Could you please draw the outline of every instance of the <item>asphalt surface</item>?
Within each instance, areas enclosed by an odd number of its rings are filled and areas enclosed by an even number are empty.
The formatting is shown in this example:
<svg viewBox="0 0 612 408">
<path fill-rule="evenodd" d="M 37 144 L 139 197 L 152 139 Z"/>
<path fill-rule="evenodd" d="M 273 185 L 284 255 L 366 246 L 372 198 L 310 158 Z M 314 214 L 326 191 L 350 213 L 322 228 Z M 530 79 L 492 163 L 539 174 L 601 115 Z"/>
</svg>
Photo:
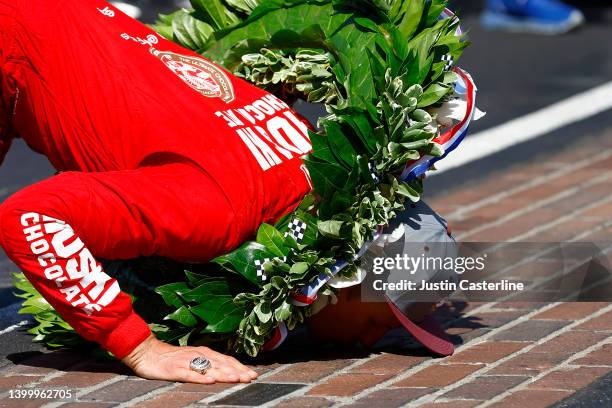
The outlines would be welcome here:
<svg viewBox="0 0 612 408">
<path fill-rule="evenodd" d="M 544 107 L 612 80 L 612 49 L 609 44 L 612 34 L 612 8 L 603 1 L 577 1 L 589 19 L 585 26 L 568 35 L 551 37 L 522 34 L 510 34 L 484 31 L 477 22 L 481 1 L 454 1 L 472 43 L 459 64 L 473 75 L 479 88 L 478 106 L 488 113 L 486 117 L 473 125 L 472 132 L 487 129 Z M 440 194 L 456 185 L 468 182 L 480 174 L 503 170 L 504 166 L 539 157 L 543 153 L 570 143 L 580 143 L 581 138 L 600 138 L 604 129 L 612 127 L 612 112 L 606 112 L 525 144 L 437 177 L 428 181 L 429 194 Z M 54 171 L 45 158 L 29 150 L 19 139 L 14 144 L 0 170 L 0 202 L 20 188 L 52 175 Z M 0 331 L 23 319 L 16 315 L 16 300 L 11 293 L 9 272 L 17 269 L 0 253 Z M 22 333 L 0 334 L 0 356 L 36 349 Z M 158 12 L 169 12 L 172 8 L 170 1 L 140 1 L 146 8 L 143 20 L 150 22 Z M 600 380 L 603 388 L 609 392 L 611 379 Z M 592 397 L 585 390 L 586 401 Z M 588 406 L 584 405 L 560 405 L 564 406 Z"/>
</svg>

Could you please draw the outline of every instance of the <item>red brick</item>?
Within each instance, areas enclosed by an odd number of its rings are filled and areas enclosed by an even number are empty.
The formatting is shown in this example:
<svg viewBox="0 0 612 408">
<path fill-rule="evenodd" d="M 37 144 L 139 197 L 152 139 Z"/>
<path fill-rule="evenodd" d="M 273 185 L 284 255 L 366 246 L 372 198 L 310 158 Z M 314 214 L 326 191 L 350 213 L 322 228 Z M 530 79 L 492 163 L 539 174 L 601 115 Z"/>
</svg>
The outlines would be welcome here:
<svg viewBox="0 0 612 408">
<path fill-rule="evenodd" d="M 448 221 L 451 228 L 452 234 L 456 237 L 461 235 L 466 234 L 479 227 L 485 223 L 489 222 L 493 219 L 489 218 L 479 217 L 481 218 L 473 218 L 458 220 L 454 220 L 452 219 Z"/>
<path fill-rule="evenodd" d="M 563 214 L 559 211 L 548 208 L 535 209 L 521 215 L 514 217 L 499 225 L 489 227 L 469 236 L 471 241 L 475 239 L 485 242 L 500 242 L 507 241 L 530 231 L 535 227 L 557 220 Z M 461 238 L 466 241 L 466 236 Z"/>
<path fill-rule="evenodd" d="M 455 398 L 481 400 L 487 400 L 496 396 L 511 388 L 516 386 L 526 380 L 529 377 L 517 376 L 481 376 L 448 392 L 441 397 L 444 398 Z"/>
<path fill-rule="evenodd" d="M 576 391 L 586 386 L 600 377 L 606 374 L 612 370 L 611 368 L 603 367 L 577 367 L 579 368 L 565 369 L 552 372 L 546 375 L 529 386 L 532 389 L 544 389 L 565 390 Z"/>
<path fill-rule="evenodd" d="M 338 396 L 351 396 L 376 385 L 391 378 L 391 375 L 379 375 L 356 373 L 351 374 L 341 374 L 333 378 L 327 380 L 325 383 L 317 385 L 308 392 L 309 395 Z"/>
<path fill-rule="evenodd" d="M 491 374 L 498 375 L 527 375 L 534 376 L 557 365 L 568 358 L 573 354 L 569 352 L 565 353 L 551 351 L 538 353 L 529 352 L 516 356 L 501 364 L 489 372 Z"/>
<path fill-rule="evenodd" d="M 23 387 L 34 382 L 39 381 L 41 377 L 35 376 L 31 376 L 18 375 L 12 376 L 0 377 L 0 392 L 1 392 L 19 387 Z"/>
<path fill-rule="evenodd" d="M 521 301 L 506 301 L 497 304 L 496 307 L 501 308 L 514 309 L 518 309 L 524 311 L 524 313 L 534 310 L 538 309 L 548 304 L 548 302 Z"/>
<path fill-rule="evenodd" d="M 590 242 L 597 241 L 604 241 L 609 240 L 610 236 L 612 236 L 612 225 L 611 227 L 603 228 L 599 228 L 593 231 L 581 238 L 581 241 L 586 241 Z"/>
<path fill-rule="evenodd" d="M 527 346 L 529 344 L 516 342 L 492 341 L 487 341 L 460 352 L 446 359 L 445 362 L 450 363 L 456 363 L 460 362 L 467 363 L 492 363 L 514 353 Z"/>
<path fill-rule="evenodd" d="M 297 397 L 291 398 L 282 401 L 273 407 L 280 408 L 292 408 L 296 407 L 305 408 L 324 408 L 332 406 L 334 402 L 324 398 L 320 397 Z"/>
<path fill-rule="evenodd" d="M 116 406 L 117 405 L 112 403 L 90 402 L 73 402 L 75 403 L 70 403 L 62 405 L 60 406 L 63 408 L 106 408 L 114 406 Z"/>
<path fill-rule="evenodd" d="M 593 351 L 584 357 L 579 359 L 572 362 L 573 365 L 598 366 L 612 366 L 612 344 L 607 344 Z"/>
<path fill-rule="evenodd" d="M 450 327 L 446 329 L 446 333 L 453 338 L 460 338 L 460 343 L 464 344 L 482 336 L 492 330 L 490 328 L 482 327 L 475 328 L 471 327 L 460 327 Z"/>
<path fill-rule="evenodd" d="M 590 166 L 594 169 L 603 170 L 612 170 L 612 157 L 607 157 L 609 158 L 594 163 Z"/>
<path fill-rule="evenodd" d="M 443 198 L 437 199 L 432 200 L 432 206 L 436 207 L 437 203 L 448 203 L 459 206 L 471 204 L 486 198 L 490 195 L 485 192 L 479 191 L 476 189 L 458 189 L 458 190 L 445 194 Z"/>
<path fill-rule="evenodd" d="M 9 399 L 8 397 L 0 401 L 0 403 L 2 408 L 37 408 L 42 406 L 45 404 L 49 403 L 49 401 L 40 399 L 36 400 L 32 399 Z"/>
<path fill-rule="evenodd" d="M 604 202 L 588 210 L 583 213 L 584 216 L 595 217 L 605 220 L 608 220 L 612 218 L 612 203 L 608 202 Z"/>
<path fill-rule="evenodd" d="M 281 371 L 273 374 L 265 379 L 268 381 L 292 382 L 303 383 L 312 383 L 341 369 L 351 364 L 354 360 L 341 359 L 341 360 L 310 361 L 294 363 Z"/>
<path fill-rule="evenodd" d="M 575 353 L 582 351 L 596 344 L 608 336 L 608 333 L 581 331 L 576 331 L 572 330 L 564 333 L 541 344 L 533 348 L 529 353 L 554 353 L 558 354 Z"/>
<path fill-rule="evenodd" d="M 524 209 L 528 206 L 534 204 L 527 199 L 520 197 L 515 197 L 513 198 L 503 198 L 499 201 L 492 202 L 484 206 L 476 208 L 465 214 L 461 214 L 467 219 L 476 219 L 479 217 L 490 220 L 495 220 L 507 215 Z"/>
<path fill-rule="evenodd" d="M 383 353 L 383 354 L 374 357 L 363 364 L 351 369 L 349 373 L 356 373 L 381 375 L 396 375 L 413 367 L 425 361 L 430 359 L 430 357 Z"/>
<path fill-rule="evenodd" d="M 601 315 L 583 323 L 575 327 L 574 330 L 591 330 L 612 331 L 612 311 L 609 311 Z"/>
<path fill-rule="evenodd" d="M 496 340 L 527 341 L 535 341 L 543 338 L 553 333 L 567 325 L 569 321 L 549 320 L 528 320 L 518 324 L 499 333 L 492 337 Z"/>
<path fill-rule="evenodd" d="M 503 310 L 505 311 L 483 312 L 479 313 L 475 315 L 472 315 L 465 319 L 472 323 L 472 325 L 476 325 L 488 328 L 497 328 L 502 326 L 526 314 L 526 311 L 522 310 Z"/>
<path fill-rule="evenodd" d="M 562 153 L 556 154 L 549 159 L 555 162 L 559 162 L 569 164 L 574 164 L 577 160 L 581 160 L 590 158 L 603 152 L 606 149 L 602 149 L 602 140 L 601 142 L 582 144 L 566 150 Z"/>
<path fill-rule="evenodd" d="M 254 365 L 249 365 L 249 369 L 250 368 L 257 372 L 260 376 L 283 366 L 284 364 L 276 362 L 277 363 L 273 363 Z"/>
<path fill-rule="evenodd" d="M 447 386 L 456 382 L 484 367 L 484 364 L 451 364 L 449 365 L 435 365 L 427 367 L 422 370 L 417 372 L 409 377 L 391 385 L 394 387 L 424 387 L 439 388 Z"/>
<path fill-rule="evenodd" d="M 522 390 L 513 393 L 490 407 L 499 408 L 523 408 L 527 407 L 532 408 L 544 408 L 549 407 L 555 403 L 571 395 L 571 391 L 559 391 L 537 390 Z"/>
<path fill-rule="evenodd" d="M 534 316 L 531 319 L 569 320 L 573 321 L 582 319 L 600 310 L 608 304 L 601 302 L 564 302 Z"/>
<path fill-rule="evenodd" d="M 562 271 L 567 269 L 569 265 L 566 261 L 555 259 L 554 260 L 548 259 L 537 259 L 509 270 L 505 275 L 505 277 L 521 278 L 526 279 L 534 280 L 537 278 L 547 278 Z"/>
<path fill-rule="evenodd" d="M 588 219 L 577 216 L 576 218 L 570 219 L 541 231 L 536 234 L 529 237 L 529 241 L 534 242 L 564 242 L 573 239 L 577 236 L 589 231 L 600 226 L 601 221 L 594 219 Z"/>
<path fill-rule="evenodd" d="M 219 393 L 225 391 L 230 388 L 238 386 L 237 384 L 229 383 L 202 384 L 187 383 L 183 383 L 178 385 L 172 390 L 179 392 L 187 392 L 202 393 L 202 392 L 214 394 Z"/>
<path fill-rule="evenodd" d="M 116 374 L 112 373 L 86 372 L 81 372 L 75 371 L 66 373 L 58 377 L 53 378 L 40 386 L 47 387 L 69 387 L 72 389 L 77 389 L 84 388 L 95 385 L 108 380 L 116 376 Z"/>
<path fill-rule="evenodd" d="M 179 392 L 172 390 L 155 397 L 155 398 L 138 403 L 138 407 L 147 408 L 182 408 L 201 400 L 213 394 L 208 393 L 184 392 Z"/>
<path fill-rule="evenodd" d="M 424 404 L 419 406 L 419 408 L 472 408 L 482 403 L 481 401 L 459 400 L 452 400 L 454 401 L 436 402 Z"/>
<path fill-rule="evenodd" d="M 402 406 L 409 402 L 417 399 L 422 396 L 434 391 L 433 389 L 413 388 L 396 388 L 392 389 L 382 389 L 352 403 L 350 407 L 360 407 L 369 408 L 373 407 L 380 408 L 393 408 Z"/>
<path fill-rule="evenodd" d="M 150 392 L 161 387 L 166 386 L 173 383 L 163 381 L 147 380 L 133 380 L 129 379 L 114 383 L 95 391 L 93 391 L 81 397 L 81 399 L 85 400 L 105 402 L 125 402 Z"/>
</svg>

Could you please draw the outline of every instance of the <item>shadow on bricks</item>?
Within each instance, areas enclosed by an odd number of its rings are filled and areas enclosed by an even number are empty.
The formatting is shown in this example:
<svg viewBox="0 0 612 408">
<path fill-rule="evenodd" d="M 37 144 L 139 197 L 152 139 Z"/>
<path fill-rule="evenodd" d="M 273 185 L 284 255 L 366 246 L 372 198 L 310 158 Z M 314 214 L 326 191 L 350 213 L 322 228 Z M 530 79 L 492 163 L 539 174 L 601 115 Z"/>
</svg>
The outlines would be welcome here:
<svg viewBox="0 0 612 408">
<path fill-rule="evenodd" d="M 58 370 L 66 372 L 77 371 L 81 372 L 108 373 L 122 375 L 126 375 L 131 374 L 131 371 L 119 361 L 109 357 L 92 357 L 92 353 L 60 350 L 61 351 L 44 352 L 26 352 L 14 353 L 7 356 L 7 359 L 17 366 Z"/>
</svg>

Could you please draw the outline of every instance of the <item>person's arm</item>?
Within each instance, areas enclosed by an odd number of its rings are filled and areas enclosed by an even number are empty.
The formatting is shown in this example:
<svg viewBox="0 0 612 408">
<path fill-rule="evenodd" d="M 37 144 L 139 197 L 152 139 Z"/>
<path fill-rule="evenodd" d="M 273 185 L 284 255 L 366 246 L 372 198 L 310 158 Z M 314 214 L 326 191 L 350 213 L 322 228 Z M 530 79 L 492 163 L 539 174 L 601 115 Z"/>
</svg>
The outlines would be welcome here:
<svg viewBox="0 0 612 408">
<path fill-rule="evenodd" d="M 152 337 L 147 324 L 133 311 L 130 297 L 121 291 L 116 280 L 107 275 L 94 255 L 107 259 L 123 259 L 154 254 L 167 238 L 158 238 L 152 219 L 144 214 L 150 206 L 147 201 L 167 194 L 168 185 L 159 182 L 153 169 L 120 172 L 100 173 L 64 173 L 24 189 L 8 199 L 0 207 L 0 242 L 10 258 L 17 264 L 39 292 L 81 336 L 97 343 L 123 361 L 139 375 L 148 378 L 206 383 L 218 381 L 225 382 L 250 381 L 257 375 L 231 357 L 226 357 L 205 348 L 181 348 L 161 343 Z M 193 357 L 200 354 L 207 356 L 213 363 L 212 369 L 204 376 L 189 370 L 189 363 Z M 159 217 L 173 217 L 174 202 L 163 203 L 164 214 L 156 207 L 151 211 Z"/>
<path fill-rule="evenodd" d="M 0 166 L 3 162 L 6 154 L 10 147 L 12 138 L 9 134 L 10 108 L 10 102 L 14 100 L 14 87 L 10 82 L 8 76 L 5 71 L 5 64 L 8 59 L 8 52 L 14 40 L 12 37 L 12 30 L 8 29 L 13 26 L 12 19 L 13 8 L 6 5 L 0 5 L 0 33 Z"/>
</svg>

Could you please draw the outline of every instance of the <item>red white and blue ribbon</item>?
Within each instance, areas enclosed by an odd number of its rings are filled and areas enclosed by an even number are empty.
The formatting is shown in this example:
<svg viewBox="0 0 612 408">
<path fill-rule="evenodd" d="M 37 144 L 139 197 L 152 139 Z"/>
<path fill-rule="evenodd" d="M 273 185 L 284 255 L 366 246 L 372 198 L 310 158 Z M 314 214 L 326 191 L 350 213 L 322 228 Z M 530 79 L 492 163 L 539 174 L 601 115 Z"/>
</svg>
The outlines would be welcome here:
<svg viewBox="0 0 612 408">
<path fill-rule="evenodd" d="M 435 157 L 430 155 L 426 155 L 416 160 L 408 162 L 401 176 L 402 181 L 409 181 L 414 179 L 425 173 L 438 161 L 444 158 L 460 144 L 467 134 L 469 129 L 470 124 L 476 112 L 476 93 L 477 89 L 470 75 L 458 67 L 452 70 L 458 75 L 458 79 L 455 84 L 455 93 L 467 96 L 467 107 L 464 118 L 449 130 L 443 134 L 432 140 L 437 143 L 443 148 L 444 152 L 443 156 Z"/>
<path fill-rule="evenodd" d="M 279 326 L 275 330 L 273 336 L 263 345 L 262 350 L 265 351 L 270 351 L 274 350 L 280 346 L 286 339 L 288 335 L 288 329 L 285 322 L 280 322 Z"/>
<path fill-rule="evenodd" d="M 311 283 L 292 295 L 291 304 L 298 306 L 307 306 L 313 303 L 317 298 L 317 294 L 319 290 L 345 267 L 349 264 L 346 260 L 338 260 L 331 268 L 331 274 L 321 274 Z M 373 238 L 362 246 L 359 252 L 354 256 L 354 260 L 356 260 L 363 256 L 372 244 L 375 241 L 379 238 L 383 230 L 383 226 L 378 226 L 377 231 L 373 234 Z"/>
</svg>

